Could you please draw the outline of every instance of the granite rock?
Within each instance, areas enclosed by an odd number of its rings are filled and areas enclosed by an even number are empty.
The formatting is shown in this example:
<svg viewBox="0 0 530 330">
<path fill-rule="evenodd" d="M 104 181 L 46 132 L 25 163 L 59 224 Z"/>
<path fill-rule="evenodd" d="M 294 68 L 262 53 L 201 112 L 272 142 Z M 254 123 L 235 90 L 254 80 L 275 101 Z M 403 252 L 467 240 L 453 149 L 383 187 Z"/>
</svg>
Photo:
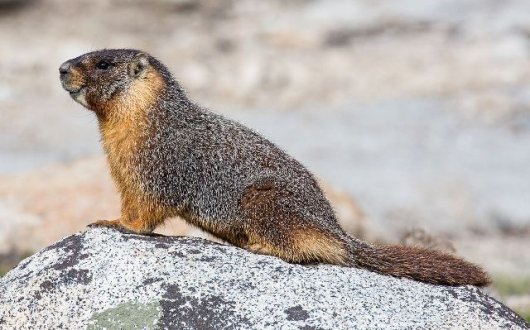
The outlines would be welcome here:
<svg viewBox="0 0 530 330">
<path fill-rule="evenodd" d="M 232 246 L 223 245 L 197 238 L 131 235 L 108 229 L 95 228 L 70 236 L 26 259 L 0 280 L 0 329 L 133 329 L 400 329 L 526 329 L 529 325 L 510 309 L 473 287 L 455 287 L 435 286 L 408 280 L 379 275 L 365 270 L 326 265 L 298 265 L 286 263 L 274 257 L 254 254 Z"/>
</svg>

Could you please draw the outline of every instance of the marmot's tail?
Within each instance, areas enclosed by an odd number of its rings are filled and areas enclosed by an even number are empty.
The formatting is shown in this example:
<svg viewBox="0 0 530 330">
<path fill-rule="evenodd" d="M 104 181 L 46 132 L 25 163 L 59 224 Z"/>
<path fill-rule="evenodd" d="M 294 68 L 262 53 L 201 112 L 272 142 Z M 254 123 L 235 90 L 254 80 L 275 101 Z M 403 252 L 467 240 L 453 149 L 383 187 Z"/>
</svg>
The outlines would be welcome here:
<svg viewBox="0 0 530 330">
<path fill-rule="evenodd" d="M 350 255 L 355 266 L 368 269 L 383 274 L 408 278 L 419 281 L 428 283 L 455 286 L 466 285 L 485 286 L 490 283 L 488 275 L 478 266 L 457 257 L 434 250 L 416 247 L 395 245 L 371 246 L 358 241 L 352 238 L 351 244 L 349 244 Z"/>
</svg>

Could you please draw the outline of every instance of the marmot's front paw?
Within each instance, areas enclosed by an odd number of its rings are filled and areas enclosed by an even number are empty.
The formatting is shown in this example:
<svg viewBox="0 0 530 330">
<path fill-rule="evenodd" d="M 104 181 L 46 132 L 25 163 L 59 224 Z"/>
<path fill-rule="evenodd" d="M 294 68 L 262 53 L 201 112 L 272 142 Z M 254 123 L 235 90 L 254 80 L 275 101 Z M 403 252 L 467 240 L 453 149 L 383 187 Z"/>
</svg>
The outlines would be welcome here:
<svg viewBox="0 0 530 330">
<path fill-rule="evenodd" d="M 102 227 L 111 228 L 119 231 L 123 233 L 132 234 L 134 234 L 134 232 L 124 227 L 120 224 L 119 220 L 99 220 L 95 222 L 88 225 L 89 228 Z"/>
</svg>

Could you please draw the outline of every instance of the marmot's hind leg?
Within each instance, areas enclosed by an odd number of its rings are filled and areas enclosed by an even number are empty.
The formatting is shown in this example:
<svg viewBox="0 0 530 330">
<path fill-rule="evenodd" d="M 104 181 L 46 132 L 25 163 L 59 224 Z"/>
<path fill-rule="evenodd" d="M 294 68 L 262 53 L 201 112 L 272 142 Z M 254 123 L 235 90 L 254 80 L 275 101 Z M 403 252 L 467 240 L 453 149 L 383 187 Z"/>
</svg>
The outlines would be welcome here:
<svg viewBox="0 0 530 330">
<path fill-rule="evenodd" d="M 266 185 L 260 184 L 252 186 L 248 189 L 241 201 L 241 214 L 244 218 L 245 230 L 248 240 L 243 247 L 254 252 L 277 256 L 288 262 L 299 263 L 305 263 L 320 262 L 334 264 L 346 265 L 349 259 L 346 245 L 338 235 L 328 231 L 315 220 L 302 218 L 295 210 L 290 210 L 281 202 L 287 192 L 269 183 Z"/>
<path fill-rule="evenodd" d="M 278 257 L 288 262 L 295 263 L 308 263 L 319 262 L 331 264 L 345 265 L 348 264 L 348 255 L 344 246 L 341 241 L 317 230 L 302 228 L 298 230 L 281 233 L 278 232 L 278 228 L 266 228 L 260 227 L 248 232 L 248 241 L 244 248 L 255 253 L 271 255 Z"/>
</svg>

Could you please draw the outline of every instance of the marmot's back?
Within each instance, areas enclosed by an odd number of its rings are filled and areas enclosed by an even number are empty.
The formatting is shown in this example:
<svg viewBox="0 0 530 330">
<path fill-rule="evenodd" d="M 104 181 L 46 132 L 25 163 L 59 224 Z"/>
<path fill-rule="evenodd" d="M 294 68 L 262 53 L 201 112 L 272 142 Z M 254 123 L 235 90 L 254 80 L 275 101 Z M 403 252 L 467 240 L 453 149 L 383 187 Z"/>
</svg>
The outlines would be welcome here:
<svg viewBox="0 0 530 330">
<path fill-rule="evenodd" d="M 226 213 L 222 217 L 232 217 L 238 213 L 238 202 L 249 187 L 257 182 L 270 183 L 290 191 L 292 197 L 284 202 L 299 212 L 334 220 L 333 212 L 313 176 L 297 161 L 268 140 L 253 131 L 238 123 L 197 107 L 192 107 L 184 114 L 178 111 L 169 111 L 168 125 L 161 133 L 157 134 L 157 140 L 145 150 L 147 155 L 143 173 L 157 173 L 161 175 L 155 181 L 153 190 L 162 186 L 167 187 L 159 198 L 171 203 L 171 196 L 182 195 L 183 189 L 192 195 L 190 204 L 208 205 L 208 209 L 217 205 L 230 205 L 234 206 L 225 208 Z M 152 161 L 163 154 L 164 161 Z M 182 125 L 187 121 L 194 125 Z M 159 170 L 152 168 L 155 163 Z"/>
</svg>

